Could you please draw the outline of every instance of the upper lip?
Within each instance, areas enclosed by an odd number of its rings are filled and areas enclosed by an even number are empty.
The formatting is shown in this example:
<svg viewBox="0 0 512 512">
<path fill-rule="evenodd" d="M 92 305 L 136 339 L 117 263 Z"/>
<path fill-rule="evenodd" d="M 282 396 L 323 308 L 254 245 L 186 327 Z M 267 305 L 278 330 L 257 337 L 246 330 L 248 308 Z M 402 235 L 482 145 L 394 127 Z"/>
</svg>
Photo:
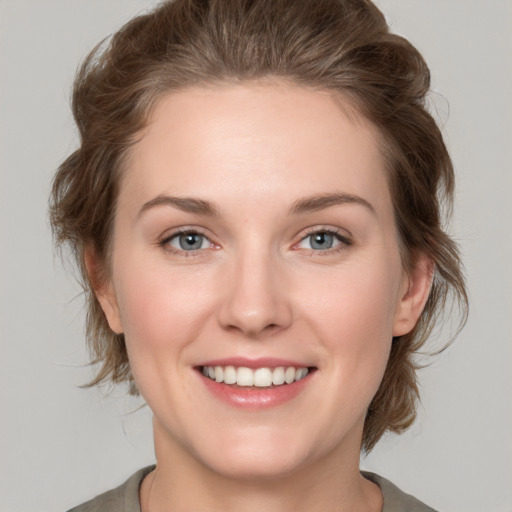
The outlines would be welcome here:
<svg viewBox="0 0 512 512">
<path fill-rule="evenodd" d="M 197 366 L 224 366 L 245 367 L 253 369 L 266 367 L 270 368 L 283 367 L 294 367 L 298 368 L 305 367 L 311 367 L 311 364 L 306 363 L 295 360 L 272 357 L 253 358 L 235 357 L 231 357 L 227 358 L 223 358 L 205 361 Z"/>
</svg>

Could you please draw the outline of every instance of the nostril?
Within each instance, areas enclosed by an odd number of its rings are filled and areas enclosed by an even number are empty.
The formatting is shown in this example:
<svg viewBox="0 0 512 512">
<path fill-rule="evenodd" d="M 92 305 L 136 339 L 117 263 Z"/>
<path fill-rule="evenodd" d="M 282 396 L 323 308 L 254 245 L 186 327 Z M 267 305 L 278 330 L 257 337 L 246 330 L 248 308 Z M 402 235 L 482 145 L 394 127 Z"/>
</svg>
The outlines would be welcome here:
<svg viewBox="0 0 512 512">
<path fill-rule="evenodd" d="M 249 325 L 251 324 L 239 325 L 233 324 L 224 326 L 229 331 L 242 333 L 251 338 L 258 338 L 265 334 L 272 334 L 278 332 L 283 328 L 279 324 L 275 323 L 271 323 L 267 325 L 262 327 L 257 325 Z"/>
</svg>

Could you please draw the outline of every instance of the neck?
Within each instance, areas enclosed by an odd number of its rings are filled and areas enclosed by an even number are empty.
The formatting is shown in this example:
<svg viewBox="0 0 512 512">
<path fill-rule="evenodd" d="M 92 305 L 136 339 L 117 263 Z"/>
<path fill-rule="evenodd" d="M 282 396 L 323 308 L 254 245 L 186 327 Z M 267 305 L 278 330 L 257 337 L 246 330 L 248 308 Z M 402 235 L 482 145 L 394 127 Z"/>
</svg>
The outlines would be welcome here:
<svg viewBox="0 0 512 512">
<path fill-rule="evenodd" d="M 181 512 L 193 510 L 203 510 L 229 512 L 253 512 L 265 510 L 265 512 L 376 512 L 382 510 L 382 496 L 379 488 L 361 476 L 359 470 L 359 449 L 349 451 L 341 447 L 287 474 L 248 476 L 242 478 L 229 474 L 222 474 L 204 464 L 177 443 L 171 442 L 155 421 L 155 448 L 157 467 L 143 482 L 140 492 L 142 512 Z"/>
</svg>

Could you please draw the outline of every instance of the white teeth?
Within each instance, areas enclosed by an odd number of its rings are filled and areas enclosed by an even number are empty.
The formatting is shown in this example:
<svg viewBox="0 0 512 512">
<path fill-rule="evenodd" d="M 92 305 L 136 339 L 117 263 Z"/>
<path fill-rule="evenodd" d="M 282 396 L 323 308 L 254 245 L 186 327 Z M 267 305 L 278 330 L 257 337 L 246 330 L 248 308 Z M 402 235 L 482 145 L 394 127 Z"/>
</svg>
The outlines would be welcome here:
<svg viewBox="0 0 512 512">
<path fill-rule="evenodd" d="M 274 369 L 272 376 L 272 384 L 275 385 L 280 385 L 284 384 L 285 380 L 285 371 L 283 367 L 278 367 Z"/>
<path fill-rule="evenodd" d="M 224 380 L 224 371 L 222 367 L 220 366 L 216 366 L 215 369 L 215 380 L 218 382 L 223 382 Z"/>
<path fill-rule="evenodd" d="M 266 387 L 283 385 L 284 383 L 289 384 L 302 379 L 308 375 L 309 369 L 305 367 L 298 368 L 292 367 L 277 367 L 273 369 L 266 367 L 259 368 L 254 370 L 246 367 L 222 366 L 205 366 L 201 369 L 203 375 L 217 382 L 231 385 L 235 384 L 239 386 L 249 387 L 253 386 L 262 388 Z"/>
<path fill-rule="evenodd" d="M 235 384 L 237 381 L 237 370 L 232 366 L 226 366 L 224 369 L 224 383 L 229 384 Z"/>
<path fill-rule="evenodd" d="M 237 384 L 240 386 L 253 386 L 254 384 L 254 373 L 251 369 L 243 367 L 239 367 L 237 371 Z"/>
<path fill-rule="evenodd" d="M 295 379 L 293 380 L 297 381 L 303 379 L 308 373 L 308 372 L 307 368 L 299 368 L 301 369 L 297 369 L 295 373 Z"/>
<path fill-rule="evenodd" d="M 269 387 L 272 383 L 272 371 L 268 368 L 258 368 L 254 373 L 254 386 L 261 387 Z"/>
<path fill-rule="evenodd" d="M 294 382 L 295 378 L 295 368 L 291 367 L 288 367 L 285 372 L 285 382 L 288 384 Z"/>
</svg>

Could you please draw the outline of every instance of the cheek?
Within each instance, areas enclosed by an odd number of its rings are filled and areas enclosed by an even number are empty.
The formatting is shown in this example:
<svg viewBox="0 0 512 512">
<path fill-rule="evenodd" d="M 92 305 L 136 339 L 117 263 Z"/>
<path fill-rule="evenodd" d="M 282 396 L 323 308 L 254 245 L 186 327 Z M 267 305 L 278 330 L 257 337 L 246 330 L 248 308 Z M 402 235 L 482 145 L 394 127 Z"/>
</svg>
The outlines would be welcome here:
<svg viewBox="0 0 512 512">
<path fill-rule="evenodd" d="M 200 336 L 201 330 L 211 317 L 212 303 L 211 287 L 201 285 L 205 280 L 189 271 L 171 271 L 164 265 L 152 266 L 146 263 L 138 265 L 133 262 L 122 269 L 119 265 L 116 290 L 130 366 L 139 391 L 153 410 L 160 410 L 166 403 L 179 401 L 180 397 L 189 397 L 189 402 L 194 403 L 183 377 L 189 368 L 191 348 Z"/>
<path fill-rule="evenodd" d="M 318 326 L 325 325 L 325 331 L 336 338 L 342 333 L 347 334 L 351 332 L 353 338 L 363 335 L 367 336 L 366 344 L 371 344 L 373 340 L 377 341 L 384 336 L 391 338 L 394 319 L 399 301 L 400 279 L 401 272 L 399 265 L 383 265 L 377 261 L 371 264 L 346 267 L 338 270 L 331 270 L 323 275 L 317 274 L 313 280 L 303 280 L 301 287 L 301 298 L 297 301 L 298 305 L 303 304 L 303 312 L 311 318 L 318 318 Z"/>
<path fill-rule="evenodd" d="M 148 264 L 131 266 L 129 272 L 120 273 L 116 289 L 119 307 L 127 345 L 129 351 L 168 350 L 176 350 L 185 345 L 195 338 L 204 318 L 211 309 L 212 295 L 210 288 L 201 284 L 201 277 L 196 275 L 192 277 L 190 271 L 172 273 L 164 267 L 160 266 L 153 268 Z"/>
<path fill-rule="evenodd" d="M 307 326 L 311 326 L 324 348 L 325 364 L 333 369 L 343 381 L 351 380 L 351 386 L 367 387 L 370 394 L 378 387 L 386 366 L 391 345 L 394 320 L 399 294 L 399 284 L 401 269 L 399 265 L 384 265 L 376 261 L 369 265 L 362 265 L 358 268 L 353 267 L 330 273 L 320 280 L 318 275 L 316 282 L 304 282 L 302 299 L 299 299 Z"/>
</svg>

